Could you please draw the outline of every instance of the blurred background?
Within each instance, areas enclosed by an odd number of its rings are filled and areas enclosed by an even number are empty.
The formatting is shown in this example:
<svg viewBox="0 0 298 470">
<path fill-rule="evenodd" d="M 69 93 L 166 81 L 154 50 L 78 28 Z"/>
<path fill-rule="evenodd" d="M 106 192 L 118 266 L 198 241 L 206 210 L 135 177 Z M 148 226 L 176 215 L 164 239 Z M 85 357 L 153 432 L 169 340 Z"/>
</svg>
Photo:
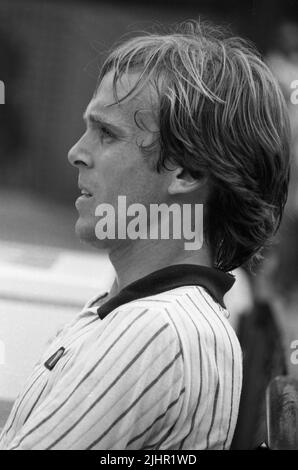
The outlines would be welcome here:
<svg viewBox="0 0 298 470">
<path fill-rule="evenodd" d="M 22 384 L 51 335 L 75 314 L 93 294 L 107 289 L 113 280 L 114 272 L 105 254 L 96 252 L 77 241 L 74 231 L 76 216 L 74 201 L 78 195 L 76 171 L 67 163 L 67 151 L 84 131 L 82 115 L 95 87 L 98 70 L 110 47 L 125 34 L 137 30 L 147 30 L 160 23 L 165 25 L 192 18 L 206 17 L 218 23 L 227 24 L 233 32 L 252 40 L 260 50 L 282 86 L 291 117 L 293 166 L 290 193 L 283 225 L 274 245 L 265 254 L 264 260 L 254 273 L 239 269 L 236 285 L 226 301 L 231 311 L 231 320 L 246 350 L 259 334 L 253 357 L 246 351 L 244 355 L 249 364 L 259 362 L 259 355 L 265 356 L 259 372 L 266 381 L 272 374 L 272 360 L 277 368 L 274 373 L 285 371 L 298 377 L 298 317 L 298 284 L 298 183 L 298 106 L 291 99 L 293 81 L 298 79 L 298 0 L 181 0 L 121 1 L 112 0 L 74 1 L 0 0 L 0 79 L 5 85 L 5 104 L 0 106 L 0 409 L 0 429 Z"/>
</svg>

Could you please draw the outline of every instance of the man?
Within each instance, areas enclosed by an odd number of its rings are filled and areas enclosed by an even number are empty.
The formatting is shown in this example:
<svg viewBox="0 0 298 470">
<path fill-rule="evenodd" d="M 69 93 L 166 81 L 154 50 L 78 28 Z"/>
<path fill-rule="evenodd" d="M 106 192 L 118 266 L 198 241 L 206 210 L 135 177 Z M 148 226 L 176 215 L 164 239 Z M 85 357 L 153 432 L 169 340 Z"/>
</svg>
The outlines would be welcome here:
<svg viewBox="0 0 298 470">
<path fill-rule="evenodd" d="M 82 193 L 76 203 L 79 214 L 76 229 L 79 238 L 99 248 L 106 248 L 117 273 L 117 279 L 110 292 L 93 299 L 70 325 L 66 326 L 44 354 L 15 404 L 2 435 L 2 448 L 14 449 L 228 449 L 234 433 L 241 389 L 242 361 L 238 340 L 228 321 L 223 298 L 233 283 L 233 276 L 227 272 L 255 258 L 266 241 L 278 227 L 286 198 L 288 178 L 288 122 L 282 95 L 271 73 L 252 48 L 240 39 L 230 38 L 212 28 L 189 21 L 170 33 L 136 37 L 122 44 L 110 54 L 101 71 L 97 88 L 85 112 L 86 132 L 70 151 L 69 160 L 79 171 L 79 187 Z M 178 205 L 181 209 L 188 205 L 204 204 L 204 239 L 200 250 L 185 249 L 185 240 L 171 227 L 169 239 L 144 236 L 144 231 L 122 230 L 127 217 L 118 206 L 119 196 L 124 197 L 131 217 L 137 205 L 149 211 L 153 204 Z M 115 210 L 115 227 L 107 237 L 102 223 L 102 204 Z M 151 233 L 163 224 L 161 219 L 149 222 Z"/>
</svg>

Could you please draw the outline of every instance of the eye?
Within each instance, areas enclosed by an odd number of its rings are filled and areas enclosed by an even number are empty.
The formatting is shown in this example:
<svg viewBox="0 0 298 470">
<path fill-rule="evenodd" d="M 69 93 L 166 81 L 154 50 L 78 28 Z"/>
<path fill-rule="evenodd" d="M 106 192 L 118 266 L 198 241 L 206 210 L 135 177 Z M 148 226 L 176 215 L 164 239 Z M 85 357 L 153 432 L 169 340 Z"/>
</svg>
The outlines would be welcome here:
<svg viewBox="0 0 298 470">
<path fill-rule="evenodd" d="M 98 127 L 100 130 L 101 135 L 104 137 L 112 139 L 115 137 L 113 133 L 106 127 L 104 125 L 98 124 Z"/>
<path fill-rule="evenodd" d="M 103 141 L 106 140 L 110 142 L 111 141 L 116 139 L 116 135 L 111 131 L 109 126 L 105 123 L 97 119 L 93 116 L 90 116 L 87 120 L 87 126 L 91 128 L 95 133 L 101 137 L 99 138 Z"/>
</svg>

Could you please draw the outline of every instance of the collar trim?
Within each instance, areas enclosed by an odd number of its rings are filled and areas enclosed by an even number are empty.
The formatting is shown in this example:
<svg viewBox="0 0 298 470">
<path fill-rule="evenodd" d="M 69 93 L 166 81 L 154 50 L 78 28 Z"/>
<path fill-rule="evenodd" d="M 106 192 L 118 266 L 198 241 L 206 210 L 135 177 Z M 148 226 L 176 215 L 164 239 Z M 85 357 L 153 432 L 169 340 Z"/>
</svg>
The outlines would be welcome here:
<svg viewBox="0 0 298 470">
<path fill-rule="evenodd" d="M 156 271 L 130 284 L 121 290 L 116 296 L 112 298 L 97 309 L 97 313 L 101 319 L 105 318 L 109 313 L 118 307 L 131 301 L 154 295 L 183 286 L 197 285 L 205 288 L 216 302 L 225 308 L 223 298 L 227 291 L 231 288 L 235 281 L 234 275 L 212 268 L 190 264 L 179 264 L 170 266 Z"/>
</svg>

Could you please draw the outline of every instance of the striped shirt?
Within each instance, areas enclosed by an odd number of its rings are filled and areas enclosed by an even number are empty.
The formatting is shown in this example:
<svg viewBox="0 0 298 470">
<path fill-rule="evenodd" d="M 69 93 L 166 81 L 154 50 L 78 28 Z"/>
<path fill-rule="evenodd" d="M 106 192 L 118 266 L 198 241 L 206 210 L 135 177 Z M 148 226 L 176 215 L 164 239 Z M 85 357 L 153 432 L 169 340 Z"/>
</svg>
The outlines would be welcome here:
<svg viewBox="0 0 298 470">
<path fill-rule="evenodd" d="M 222 286 L 216 286 L 206 270 L 213 270 L 192 265 L 176 265 L 156 272 L 132 284 L 109 302 L 90 302 L 74 320 L 63 329 L 53 341 L 36 366 L 16 401 L 0 438 L 0 449 L 100 449 L 104 450 L 125 449 L 133 450 L 140 449 L 229 449 L 237 420 L 242 378 L 242 357 L 239 342 L 227 318 L 227 313 L 220 299 L 224 293 Z"/>
</svg>

